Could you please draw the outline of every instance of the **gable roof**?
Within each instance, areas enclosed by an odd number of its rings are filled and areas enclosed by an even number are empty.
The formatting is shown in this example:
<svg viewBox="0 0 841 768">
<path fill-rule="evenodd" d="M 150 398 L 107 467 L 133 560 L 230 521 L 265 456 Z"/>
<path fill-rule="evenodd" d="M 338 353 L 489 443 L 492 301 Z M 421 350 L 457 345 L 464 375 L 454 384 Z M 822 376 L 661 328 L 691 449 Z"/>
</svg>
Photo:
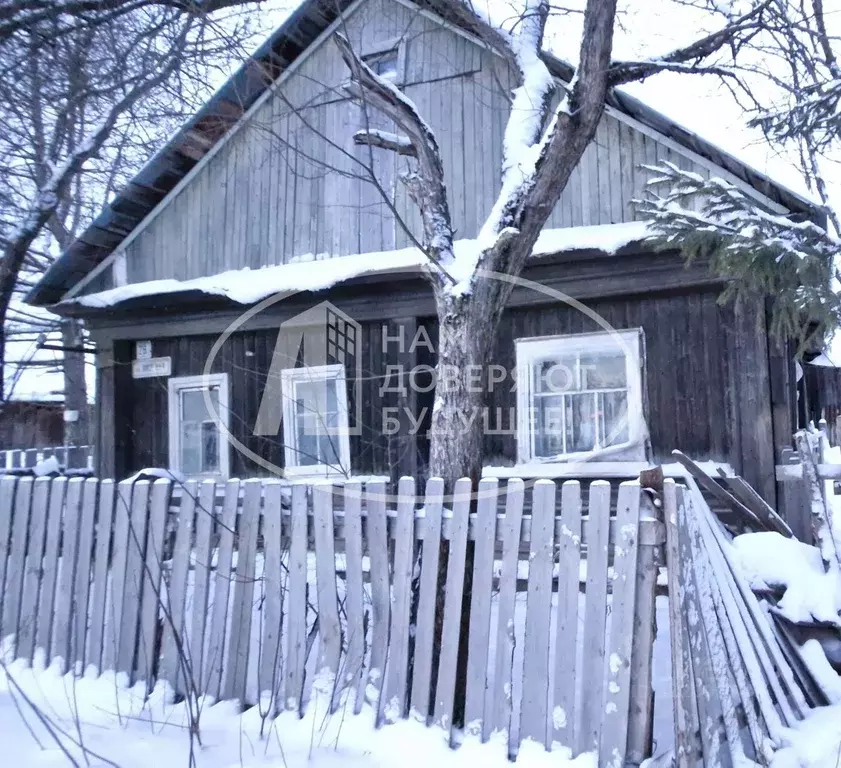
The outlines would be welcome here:
<svg viewBox="0 0 841 768">
<path fill-rule="evenodd" d="M 68 290 L 105 260 L 166 197 L 204 156 L 230 132 L 248 110 L 284 72 L 330 25 L 351 4 L 351 0 L 305 0 L 212 97 L 141 169 L 51 266 L 25 298 L 28 303 L 38 305 L 56 304 Z M 720 167 L 787 210 L 812 219 L 822 219 L 822 214 L 814 203 L 788 189 L 626 93 L 616 89 L 609 95 L 608 105 Z M 570 65 L 547 53 L 543 55 L 552 73 L 568 82 L 575 71 Z M 443 17 L 447 16 L 445 6 L 435 7 L 445 0 L 413 0 L 417 4 Z"/>
</svg>

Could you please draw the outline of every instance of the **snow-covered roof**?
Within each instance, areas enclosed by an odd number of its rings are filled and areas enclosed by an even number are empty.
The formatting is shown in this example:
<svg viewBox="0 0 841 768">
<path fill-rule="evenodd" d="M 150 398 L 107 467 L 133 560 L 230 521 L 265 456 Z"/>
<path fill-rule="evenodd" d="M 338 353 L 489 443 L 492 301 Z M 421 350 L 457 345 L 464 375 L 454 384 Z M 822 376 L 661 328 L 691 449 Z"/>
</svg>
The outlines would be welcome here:
<svg viewBox="0 0 841 768">
<path fill-rule="evenodd" d="M 75 306 L 99 309 L 113 307 L 134 299 L 191 292 L 221 297 L 242 305 L 254 304 L 279 293 L 292 294 L 303 291 L 320 291 L 349 280 L 375 274 L 422 271 L 429 262 L 426 257 L 416 246 L 398 250 L 331 257 L 326 254 L 308 256 L 290 263 L 256 269 L 233 270 L 190 280 L 165 279 L 136 283 L 78 297 L 58 305 L 64 307 Z M 539 237 L 532 254 L 536 258 L 557 254 L 584 251 L 614 254 L 621 249 L 643 241 L 648 234 L 646 221 L 616 224 L 544 230 Z M 461 253 L 468 253 L 476 249 L 476 240 L 460 240 L 455 242 L 456 262 Z M 314 262 L 319 264 L 318 270 L 313 268 Z"/>
</svg>

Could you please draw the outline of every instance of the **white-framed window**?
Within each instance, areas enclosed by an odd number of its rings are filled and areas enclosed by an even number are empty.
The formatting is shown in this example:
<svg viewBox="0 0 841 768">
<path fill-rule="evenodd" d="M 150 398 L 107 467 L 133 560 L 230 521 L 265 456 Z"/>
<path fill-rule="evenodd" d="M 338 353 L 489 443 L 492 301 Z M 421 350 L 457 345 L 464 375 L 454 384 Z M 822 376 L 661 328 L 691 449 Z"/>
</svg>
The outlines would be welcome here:
<svg viewBox="0 0 841 768">
<path fill-rule="evenodd" d="M 227 436 L 229 425 L 229 394 L 227 374 L 211 374 L 206 376 L 174 377 L 168 380 L 169 420 L 169 456 L 170 468 L 187 476 L 210 476 L 228 477 L 230 470 L 230 448 Z"/>
<path fill-rule="evenodd" d="M 345 367 L 341 363 L 282 370 L 281 375 L 283 406 L 283 426 L 285 469 L 287 475 L 348 475 L 350 471 L 350 458 L 347 391 Z"/>
<path fill-rule="evenodd" d="M 399 69 L 399 52 L 397 47 L 391 49 L 370 54 L 363 56 L 363 61 L 377 74 L 387 79 L 394 80 L 398 79 Z"/>
<path fill-rule="evenodd" d="M 643 410 L 642 379 L 641 329 L 522 339 L 516 341 L 518 461 L 548 462 L 584 458 L 600 453 L 621 453 L 623 449 L 638 448 L 640 455 L 628 458 L 644 458 L 645 424 Z"/>
</svg>

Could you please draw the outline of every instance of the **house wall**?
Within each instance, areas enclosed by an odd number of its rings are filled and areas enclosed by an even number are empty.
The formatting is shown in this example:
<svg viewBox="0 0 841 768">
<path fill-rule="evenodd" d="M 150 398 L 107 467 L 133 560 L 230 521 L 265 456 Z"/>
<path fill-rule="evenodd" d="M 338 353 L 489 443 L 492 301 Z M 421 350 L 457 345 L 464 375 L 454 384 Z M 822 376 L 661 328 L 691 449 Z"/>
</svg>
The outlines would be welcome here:
<svg viewBox="0 0 841 768">
<path fill-rule="evenodd" d="M 404 247 L 412 243 L 400 221 L 416 236 L 420 235 L 419 217 L 397 176 L 408 161 L 391 153 L 353 145 L 353 133 L 368 126 L 389 129 L 387 121 L 344 98 L 341 85 L 349 76 L 333 42 L 326 36 L 298 61 L 266 100 L 188 178 L 125 243 L 114 265 L 84 289 L 87 293 L 119 284 L 166 278 L 187 279 L 228 270 L 277 264 L 312 253 L 320 258 Z M 434 129 L 441 151 L 454 227 L 459 237 L 474 237 L 499 192 L 503 136 L 508 113 L 507 96 L 512 80 L 499 58 L 398 0 L 364 0 L 339 27 L 363 53 L 385 40 L 401 39 L 405 52 L 405 76 L 402 87 Z M 709 171 L 672 146 L 607 113 L 547 224 L 552 227 L 606 224 L 635 220 L 632 199 L 643 196 L 649 172 L 640 166 L 668 161 L 707 176 Z M 379 189 L 370 180 L 371 170 Z"/>
<path fill-rule="evenodd" d="M 606 266 L 602 257 L 531 269 L 525 275 L 555 285 L 584 300 L 587 307 L 617 329 L 642 327 L 645 341 L 645 413 L 654 461 L 667 461 L 676 447 L 694 458 L 727 461 L 773 503 L 775 449 L 790 442 L 792 392 L 787 363 L 776 357 L 765 331 L 764 314 L 755 307 L 722 306 L 718 302 L 720 287 L 666 256 L 649 254 L 612 260 L 613 266 Z M 151 338 L 154 356 L 171 356 L 173 376 L 201 375 L 211 348 L 230 321 L 228 314 L 206 314 L 169 320 L 133 316 L 126 324 L 94 327 L 94 338 L 114 359 L 100 368 L 100 473 L 122 477 L 145 466 L 168 465 L 167 379 L 131 379 L 132 339 Z M 433 392 L 404 396 L 383 385 L 389 366 L 435 364 L 434 354 L 421 344 L 414 352 L 393 342 L 383 345 L 383 329 L 393 340 L 401 327 L 409 340 L 422 325 L 435 346 L 437 332 L 431 301 L 423 285 L 378 283 L 319 294 L 317 300 L 329 299 L 361 323 L 361 405 L 363 434 L 350 441 L 354 474 L 423 474 L 429 445 L 423 434 L 412 437 L 406 424 L 399 435 L 383 435 L 384 408 L 407 405 L 417 419 L 433 400 Z M 248 448 L 277 466 L 283 466 L 282 438 L 255 437 L 252 433 L 282 315 L 268 315 L 255 327 L 234 333 L 222 346 L 211 370 L 229 373 L 232 434 Z M 514 370 L 515 338 L 597 331 L 599 326 L 577 309 L 557 299 L 516 291 L 501 323 L 491 362 Z M 516 444 L 514 435 L 488 435 L 485 446 L 487 463 L 515 464 Z M 230 464 L 234 475 L 266 474 L 266 470 L 233 450 Z M 499 387 L 487 404 L 505 414 L 517 404 L 511 388 Z M 588 277 L 598 271 L 614 276 L 599 282 Z"/>
</svg>

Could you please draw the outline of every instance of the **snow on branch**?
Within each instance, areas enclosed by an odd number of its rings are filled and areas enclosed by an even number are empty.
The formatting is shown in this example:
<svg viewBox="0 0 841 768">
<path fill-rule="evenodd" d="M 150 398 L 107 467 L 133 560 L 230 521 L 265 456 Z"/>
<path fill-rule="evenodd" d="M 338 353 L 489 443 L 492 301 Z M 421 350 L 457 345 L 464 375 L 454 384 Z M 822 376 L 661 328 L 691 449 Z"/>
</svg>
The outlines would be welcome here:
<svg viewBox="0 0 841 768">
<path fill-rule="evenodd" d="M 416 157 L 417 153 L 411 141 L 408 137 L 398 135 L 376 129 L 368 129 L 356 132 L 353 137 L 354 141 L 357 145 L 365 145 L 390 150 L 402 155 Z"/>
<path fill-rule="evenodd" d="M 695 173 L 683 170 L 671 163 L 647 168 L 657 174 L 649 182 L 649 198 L 636 201 L 637 210 L 651 222 L 649 242 L 661 249 L 680 249 L 687 259 L 709 259 L 712 271 L 729 283 L 722 298 L 763 300 L 768 296 L 775 297 L 772 313 L 772 333 L 781 338 L 795 338 L 804 343 L 815 335 L 835 329 L 841 322 L 841 299 L 837 293 L 837 276 L 833 261 L 841 252 L 841 243 L 823 228 L 810 221 L 798 221 L 762 210 L 731 184 L 719 178 L 706 179 Z"/>
</svg>

